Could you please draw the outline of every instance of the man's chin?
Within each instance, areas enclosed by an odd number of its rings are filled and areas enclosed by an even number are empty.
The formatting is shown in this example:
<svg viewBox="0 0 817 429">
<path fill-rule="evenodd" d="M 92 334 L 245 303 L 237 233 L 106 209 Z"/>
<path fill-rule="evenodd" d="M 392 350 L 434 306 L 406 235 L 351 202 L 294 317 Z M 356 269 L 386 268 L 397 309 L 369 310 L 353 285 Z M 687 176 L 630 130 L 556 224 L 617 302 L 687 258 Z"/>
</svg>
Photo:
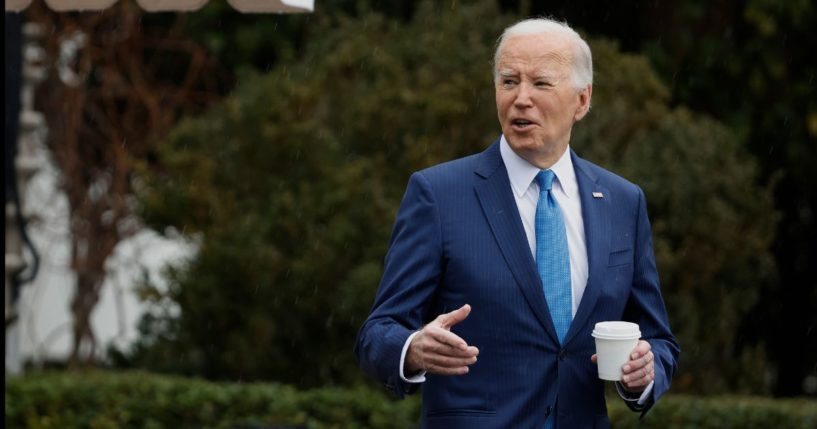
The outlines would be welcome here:
<svg viewBox="0 0 817 429">
<path fill-rule="evenodd" d="M 510 135 L 506 135 L 506 139 L 510 147 L 517 152 L 535 152 L 541 150 L 542 146 L 534 137 L 527 133 L 522 135 L 511 132 Z"/>
</svg>

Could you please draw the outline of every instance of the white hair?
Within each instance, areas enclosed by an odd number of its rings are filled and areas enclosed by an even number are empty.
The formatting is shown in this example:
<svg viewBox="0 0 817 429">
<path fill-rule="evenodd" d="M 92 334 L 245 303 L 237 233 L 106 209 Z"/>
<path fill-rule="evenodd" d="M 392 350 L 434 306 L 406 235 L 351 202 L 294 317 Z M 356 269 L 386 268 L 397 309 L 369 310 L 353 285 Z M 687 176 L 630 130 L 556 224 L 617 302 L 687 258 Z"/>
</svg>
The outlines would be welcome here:
<svg viewBox="0 0 817 429">
<path fill-rule="evenodd" d="M 573 72 L 571 78 L 573 84 L 578 90 L 592 84 L 593 78 L 592 55 L 589 47 L 579 34 L 566 23 L 547 18 L 534 18 L 524 20 L 506 28 L 497 41 L 497 47 L 494 54 L 494 77 L 498 77 L 498 66 L 500 53 L 504 45 L 505 40 L 515 36 L 539 34 L 557 34 L 565 36 L 572 42 Z"/>
</svg>

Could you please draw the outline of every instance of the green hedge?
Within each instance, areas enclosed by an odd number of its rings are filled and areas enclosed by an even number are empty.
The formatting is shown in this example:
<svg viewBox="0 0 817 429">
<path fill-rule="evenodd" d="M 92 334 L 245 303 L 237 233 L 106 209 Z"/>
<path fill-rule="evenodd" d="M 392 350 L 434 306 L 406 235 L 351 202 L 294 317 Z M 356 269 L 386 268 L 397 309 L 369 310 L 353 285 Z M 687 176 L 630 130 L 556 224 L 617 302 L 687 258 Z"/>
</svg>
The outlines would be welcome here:
<svg viewBox="0 0 817 429">
<path fill-rule="evenodd" d="M 644 428 L 667 429 L 817 429 L 817 400 L 804 398 L 792 399 L 775 399 L 762 397 L 730 396 L 697 397 L 686 395 L 667 395 L 641 420 L 618 401 L 608 398 L 609 413 L 615 429 Z"/>
<path fill-rule="evenodd" d="M 288 386 L 269 383 L 215 383 L 202 380 L 159 375 L 142 372 L 58 372 L 35 373 L 7 380 L 5 389 L 5 423 L 8 428 L 257 428 L 415 428 L 419 409 L 418 397 L 403 401 L 392 401 L 385 393 L 367 388 L 324 388 L 300 392 Z M 698 429 L 761 428 L 817 428 L 817 401 L 804 399 L 779 400 L 750 397 L 696 397 L 671 395 L 663 399 L 642 421 L 614 398 L 609 401 L 611 417 L 617 429 L 637 427 L 669 429 L 694 428 Z"/>
<path fill-rule="evenodd" d="M 389 401 L 382 393 L 364 388 L 328 388 L 300 391 L 288 386 L 270 383 L 216 383 L 202 380 L 137 372 L 106 372 L 95 371 L 84 373 L 38 373 L 7 380 L 5 400 L 6 428 L 56 428 L 204 428 L 408 428 L 413 426 L 418 410 L 418 401 Z"/>
</svg>

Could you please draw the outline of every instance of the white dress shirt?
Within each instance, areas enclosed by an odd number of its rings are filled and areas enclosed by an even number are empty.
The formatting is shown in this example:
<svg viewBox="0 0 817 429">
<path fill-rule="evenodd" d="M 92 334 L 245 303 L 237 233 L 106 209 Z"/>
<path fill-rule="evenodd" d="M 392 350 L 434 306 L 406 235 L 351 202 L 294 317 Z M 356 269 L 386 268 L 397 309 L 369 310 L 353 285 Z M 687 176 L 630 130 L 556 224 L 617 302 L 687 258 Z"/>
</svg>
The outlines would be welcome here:
<svg viewBox="0 0 817 429">
<path fill-rule="evenodd" d="M 556 174 L 551 190 L 561 210 L 566 229 L 570 263 L 572 302 L 572 316 L 575 316 L 586 287 L 589 272 L 583 219 L 578 185 L 568 145 L 568 147 L 556 163 L 549 168 Z M 534 178 L 541 170 L 521 157 L 512 150 L 503 135 L 500 140 L 500 153 L 507 171 L 513 193 L 532 255 L 535 261 L 536 238 L 535 233 L 535 215 L 539 197 L 539 185 Z M 420 383 L 425 381 L 425 371 L 407 379 L 404 374 L 404 363 L 409 344 L 417 332 L 414 332 L 407 340 L 402 350 L 400 364 L 400 376 L 405 382 Z M 652 382 L 638 399 L 639 406 L 644 403 L 652 389 Z M 616 382 L 618 393 L 626 400 L 635 400 L 626 394 Z"/>
<path fill-rule="evenodd" d="M 568 147 L 556 163 L 550 168 L 555 175 L 551 191 L 561 210 L 566 230 L 570 264 L 572 299 L 572 316 L 575 316 L 588 280 L 588 264 L 583 219 L 577 181 Z M 521 157 L 512 150 L 503 135 L 500 142 L 500 150 L 508 175 L 532 256 L 535 260 L 536 239 L 535 234 L 535 216 L 540 190 L 535 178 L 541 170 Z"/>
</svg>

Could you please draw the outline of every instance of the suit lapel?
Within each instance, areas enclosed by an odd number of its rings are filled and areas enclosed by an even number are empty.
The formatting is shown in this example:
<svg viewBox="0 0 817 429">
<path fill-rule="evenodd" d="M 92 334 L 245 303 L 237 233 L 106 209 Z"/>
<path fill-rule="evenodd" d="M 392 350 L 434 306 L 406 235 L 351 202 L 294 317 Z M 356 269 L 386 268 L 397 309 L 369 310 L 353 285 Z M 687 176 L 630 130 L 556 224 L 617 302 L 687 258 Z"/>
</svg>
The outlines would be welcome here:
<svg viewBox="0 0 817 429">
<path fill-rule="evenodd" d="M 610 217 L 609 202 L 610 195 L 607 189 L 598 184 L 598 178 L 589 167 L 586 162 L 571 152 L 572 159 L 576 175 L 582 207 L 582 212 L 589 269 L 589 274 L 587 284 L 576 314 L 565 339 L 565 345 L 569 342 L 585 324 L 591 313 L 601 292 L 610 252 Z M 593 192 L 601 193 L 602 197 L 598 198 L 593 196 Z"/>
<path fill-rule="evenodd" d="M 481 154 L 480 164 L 476 171 L 475 191 L 485 216 L 504 257 L 517 283 L 537 318 L 554 341 L 559 341 L 547 307 L 543 290 L 527 240 L 506 170 L 500 154 L 498 142 Z"/>
</svg>

